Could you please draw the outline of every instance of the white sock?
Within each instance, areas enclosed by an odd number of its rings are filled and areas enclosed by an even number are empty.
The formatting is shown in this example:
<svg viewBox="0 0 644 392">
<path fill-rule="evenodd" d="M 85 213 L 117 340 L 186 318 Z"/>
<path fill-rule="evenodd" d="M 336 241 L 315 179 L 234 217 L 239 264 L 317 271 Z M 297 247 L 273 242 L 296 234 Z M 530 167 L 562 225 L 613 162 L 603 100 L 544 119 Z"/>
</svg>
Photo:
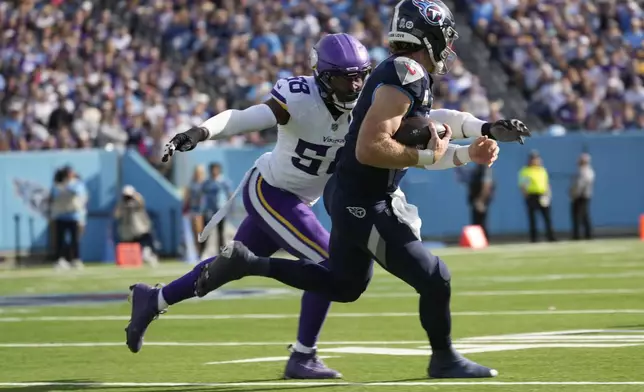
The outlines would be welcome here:
<svg viewBox="0 0 644 392">
<path fill-rule="evenodd" d="M 294 349 L 295 351 L 300 353 L 309 354 L 313 352 L 316 348 L 317 347 L 309 347 L 305 346 L 298 341 L 295 342 Z"/>
<path fill-rule="evenodd" d="M 163 310 L 167 309 L 169 305 L 168 304 L 163 296 L 162 291 L 163 290 L 159 290 L 158 297 L 158 310 Z"/>
</svg>

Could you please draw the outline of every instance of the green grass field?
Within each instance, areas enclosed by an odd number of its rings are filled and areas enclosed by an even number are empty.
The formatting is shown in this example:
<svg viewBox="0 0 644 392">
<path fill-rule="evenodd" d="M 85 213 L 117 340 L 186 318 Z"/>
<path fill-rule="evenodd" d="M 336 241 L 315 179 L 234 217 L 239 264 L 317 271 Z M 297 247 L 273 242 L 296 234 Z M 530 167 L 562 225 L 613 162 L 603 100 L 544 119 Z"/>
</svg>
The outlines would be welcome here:
<svg viewBox="0 0 644 392">
<path fill-rule="evenodd" d="M 471 392 L 583 391 L 622 392 L 644 391 L 644 243 L 632 239 L 590 242 L 496 246 L 480 252 L 449 248 L 437 250 L 451 268 L 453 279 L 453 336 L 457 347 L 470 358 L 499 370 L 499 377 L 480 381 L 456 380 L 432 380 L 425 378 L 429 349 L 416 313 L 418 299 L 411 289 L 382 270 L 377 270 L 369 290 L 354 304 L 334 304 L 322 335 L 320 353 L 329 365 L 343 372 L 345 379 L 325 382 L 281 381 L 287 345 L 295 339 L 300 293 L 265 279 L 253 278 L 224 287 L 224 295 L 177 304 L 150 326 L 143 351 L 135 355 L 127 351 L 123 329 L 129 318 L 129 304 L 124 300 L 99 303 L 43 305 L 44 297 L 34 305 L 2 306 L 12 296 L 64 294 L 102 294 L 118 298 L 126 294 L 128 285 L 140 281 L 151 283 L 170 281 L 192 267 L 177 263 L 167 263 L 157 269 L 120 270 L 112 266 L 89 267 L 82 271 L 56 273 L 48 269 L 0 272 L 0 340 L 0 389 L 35 392 L 50 391 L 306 391 L 448 391 Z"/>
</svg>

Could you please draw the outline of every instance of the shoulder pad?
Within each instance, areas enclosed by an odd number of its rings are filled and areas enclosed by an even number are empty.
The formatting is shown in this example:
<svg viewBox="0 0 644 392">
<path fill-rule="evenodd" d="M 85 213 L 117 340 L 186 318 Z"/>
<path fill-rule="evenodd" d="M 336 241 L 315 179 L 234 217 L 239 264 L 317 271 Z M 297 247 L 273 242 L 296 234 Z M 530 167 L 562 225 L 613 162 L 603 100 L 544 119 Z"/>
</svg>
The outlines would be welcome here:
<svg viewBox="0 0 644 392">
<path fill-rule="evenodd" d="M 300 102 L 305 102 L 311 97 L 313 86 L 309 83 L 314 83 L 312 78 L 301 76 L 296 76 L 278 80 L 273 87 L 271 91 L 271 96 L 283 107 L 288 110 L 288 108 L 293 106 L 293 104 Z"/>
<path fill-rule="evenodd" d="M 286 79 L 281 79 L 276 82 L 271 91 L 271 95 L 274 100 L 276 100 L 279 104 L 285 108 L 287 108 L 288 102 L 287 98 L 289 90 L 288 87 L 288 83 Z"/>
<path fill-rule="evenodd" d="M 402 85 L 406 85 L 414 82 L 423 78 L 425 74 L 425 71 L 421 65 L 415 61 L 409 58 L 400 56 L 394 59 L 394 64 L 397 75 Z"/>
</svg>

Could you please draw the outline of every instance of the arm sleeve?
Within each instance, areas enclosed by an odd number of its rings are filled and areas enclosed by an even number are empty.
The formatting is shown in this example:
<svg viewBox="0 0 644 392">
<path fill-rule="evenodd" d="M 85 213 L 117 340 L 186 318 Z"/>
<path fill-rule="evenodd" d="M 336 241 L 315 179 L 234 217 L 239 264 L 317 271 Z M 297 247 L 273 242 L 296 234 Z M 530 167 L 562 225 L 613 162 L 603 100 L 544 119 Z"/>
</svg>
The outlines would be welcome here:
<svg viewBox="0 0 644 392">
<path fill-rule="evenodd" d="M 452 136 L 453 139 L 460 139 L 477 137 L 482 136 L 482 127 L 486 122 L 478 119 L 470 113 L 453 110 L 443 109 L 437 109 L 430 112 L 430 119 L 441 124 L 447 124 L 451 128 L 453 133 Z"/>
<path fill-rule="evenodd" d="M 207 131 L 207 139 L 215 140 L 229 137 L 234 135 L 263 130 L 277 125 L 277 120 L 271 109 L 265 104 L 255 105 L 243 110 L 229 109 L 210 118 L 199 126 L 203 128 Z"/>
<path fill-rule="evenodd" d="M 463 165 L 468 163 L 472 160 L 469 155 L 469 145 L 463 146 L 454 144 L 450 144 L 447 151 L 443 157 L 438 161 L 432 165 L 426 165 L 423 167 L 427 170 L 442 170 L 456 167 L 461 165 L 456 164 L 454 159 L 455 155 Z"/>
</svg>

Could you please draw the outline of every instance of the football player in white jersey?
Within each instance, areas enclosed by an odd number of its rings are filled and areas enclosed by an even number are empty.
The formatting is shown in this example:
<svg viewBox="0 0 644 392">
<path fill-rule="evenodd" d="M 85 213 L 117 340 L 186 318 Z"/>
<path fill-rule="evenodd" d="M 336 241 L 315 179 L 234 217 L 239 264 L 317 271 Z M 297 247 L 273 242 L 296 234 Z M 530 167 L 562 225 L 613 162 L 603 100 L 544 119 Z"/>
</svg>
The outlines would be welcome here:
<svg viewBox="0 0 644 392">
<path fill-rule="evenodd" d="M 278 125 L 278 139 L 273 151 L 263 155 L 257 160 L 236 192 L 243 191 L 243 199 L 248 215 L 238 228 L 235 239 L 244 243 L 258 255 L 269 256 L 282 248 L 297 257 L 303 257 L 321 262 L 328 258 L 329 233 L 318 221 L 311 207 L 322 195 L 325 184 L 333 172 L 335 156 L 343 145 L 350 120 L 350 114 L 372 66 L 367 49 L 356 39 L 346 34 L 332 34 L 324 37 L 317 43 L 310 56 L 314 76 L 301 76 L 278 80 L 267 102 L 241 110 L 227 110 L 207 120 L 200 126 L 174 136 L 166 146 L 163 160 L 167 161 L 175 151 L 190 151 L 202 140 L 227 138 L 233 135 L 266 129 Z M 126 330 L 128 348 L 135 353 L 141 349 L 145 332 L 149 324 L 169 306 L 195 296 L 195 284 L 201 270 L 212 259 L 207 259 L 196 266 L 192 271 L 162 288 L 153 287 L 141 283 L 131 286 L 132 314 Z M 286 367 L 284 377 L 298 379 L 321 379 L 342 377 L 340 373 L 325 366 L 316 355 L 316 342 L 330 305 L 326 298 L 306 292 L 302 298 L 302 311 L 300 316 L 298 338 Z M 211 229 L 229 209 L 230 201 L 212 219 L 200 237 L 203 242 Z"/>
</svg>

